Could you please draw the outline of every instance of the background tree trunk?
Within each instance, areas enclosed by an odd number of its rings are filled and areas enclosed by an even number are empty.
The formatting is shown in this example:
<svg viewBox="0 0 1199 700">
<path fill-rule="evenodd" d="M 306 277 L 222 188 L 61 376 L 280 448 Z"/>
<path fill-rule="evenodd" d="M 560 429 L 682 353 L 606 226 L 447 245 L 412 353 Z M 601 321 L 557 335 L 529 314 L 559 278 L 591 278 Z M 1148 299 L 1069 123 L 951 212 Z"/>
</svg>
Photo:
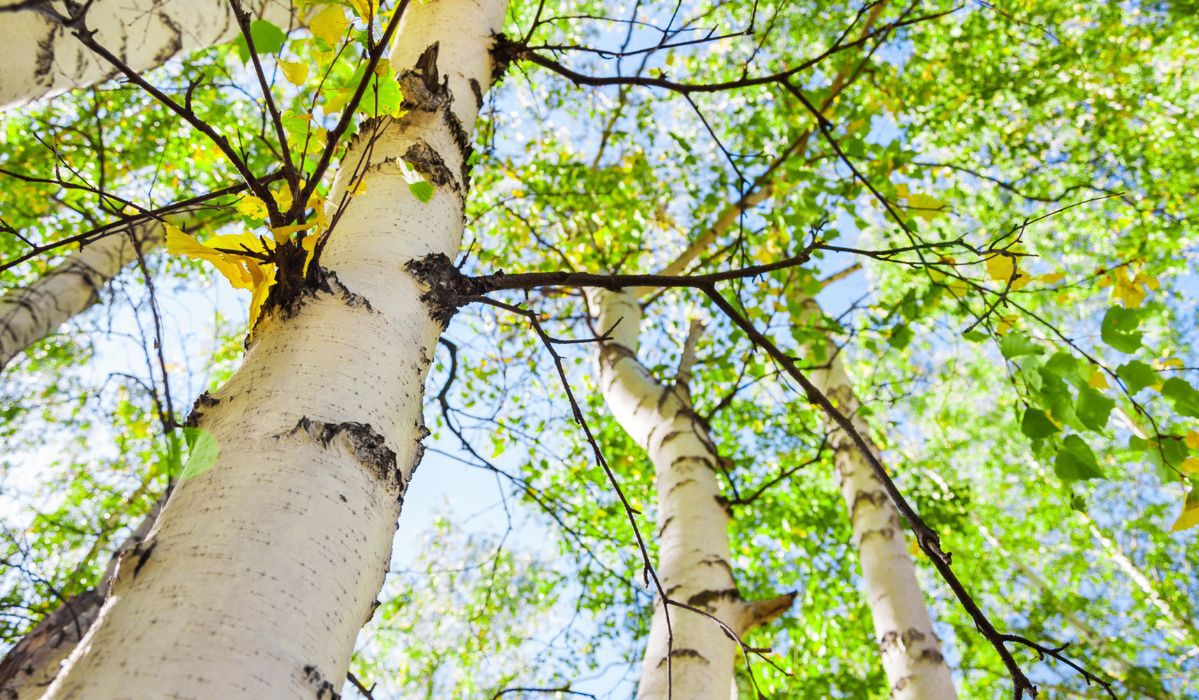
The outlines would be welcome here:
<svg viewBox="0 0 1199 700">
<path fill-rule="evenodd" d="M 957 697 L 949 667 L 944 658 L 916 575 L 914 562 L 905 544 L 904 529 L 897 510 L 848 435 L 826 420 L 844 501 L 849 511 L 853 530 L 853 542 L 861 562 L 863 583 L 892 697 L 898 700 L 951 700 Z M 811 373 L 812 382 L 843 412 L 851 417 L 858 431 L 869 439 L 870 429 L 859 414 L 860 405 L 835 343 L 827 337 L 825 348 L 828 354 L 828 368 Z M 815 299 L 807 299 L 808 317 L 817 323 L 824 315 Z"/>
<path fill-rule="evenodd" d="M 153 525 L 161 507 L 161 503 L 156 503 L 142 521 L 114 552 L 99 583 L 95 587 L 64 601 L 62 606 L 47 616 L 0 660 L 0 697 L 4 700 L 24 700 L 41 697 L 60 670 L 62 662 L 69 656 L 96 618 L 108 592 L 120 558 L 143 541 Z"/>
<path fill-rule="evenodd" d="M 179 481 L 149 537 L 122 559 L 100 616 L 47 694 L 50 698 L 183 697 L 332 697 L 344 679 L 358 630 L 371 615 L 390 560 L 392 540 L 406 487 L 421 456 L 423 383 L 443 321 L 433 318 L 404 262 L 434 253 L 455 254 L 463 231 L 464 165 L 479 104 L 478 93 L 492 80 L 491 37 L 501 26 L 506 5 L 502 0 L 443 0 L 410 4 L 392 50 L 391 65 L 406 70 L 401 80 L 422 80 L 430 92 L 398 120 L 371 120 L 363 129 L 378 128 L 374 141 L 360 133 L 348 151 L 331 200 L 337 204 L 361 171 L 366 187 L 346 205 L 320 261 L 329 272 L 326 289 L 305 295 L 290 313 L 270 309 L 259 323 L 241 368 L 216 394 L 197 401 L 196 423 L 215 437 L 221 452 L 211 468 Z M 427 204 L 413 197 L 396 161 L 406 158 L 417 170 L 434 169 L 449 176 Z"/>
<path fill-rule="evenodd" d="M 87 12 L 87 27 L 95 31 L 98 42 L 112 52 L 133 70 L 141 72 L 158 66 L 179 55 L 231 40 L 238 35 L 239 29 L 228 0 L 97 0 Z M 58 22 L 35 9 L 13 10 L 17 6 L 31 4 L 24 0 L 0 0 L 0 86 L 0 111 L 22 105 L 34 99 L 56 95 L 74 88 L 89 86 L 116 75 L 116 69 L 85 47 Z M 291 0 L 245 0 L 246 8 L 286 30 L 293 24 Z M 64 3 L 46 1 L 44 5 L 58 8 Z"/>
<path fill-rule="evenodd" d="M 674 385 L 661 386 L 637 358 L 641 309 L 633 293 L 596 291 L 592 297 L 598 307 L 598 328 L 613 329 L 611 339 L 601 344 L 599 355 L 600 389 L 614 418 L 648 455 L 655 469 L 657 493 L 659 561 L 656 569 L 661 585 L 671 599 L 709 613 L 738 636 L 783 614 L 795 599 L 792 594 L 758 602 L 743 601 L 734 581 L 728 536 L 729 512 L 716 477 L 718 453 L 708 431 L 692 410 L 684 366 Z M 669 607 L 670 627 L 668 631 L 664 601 L 657 596 L 637 696 L 643 700 L 673 698 L 726 700 L 732 687 L 738 646 L 713 619 L 677 606 Z"/>
<path fill-rule="evenodd" d="M 12 290 L 0 298 L 0 371 L 31 345 L 46 337 L 68 320 L 91 306 L 99 297 L 99 292 L 127 265 L 136 259 L 139 245 L 144 255 L 161 241 L 162 223 L 150 221 L 131 226 L 127 232 L 107 236 L 70 255 L 64 262 L 26 287 Z"/>
</svg>

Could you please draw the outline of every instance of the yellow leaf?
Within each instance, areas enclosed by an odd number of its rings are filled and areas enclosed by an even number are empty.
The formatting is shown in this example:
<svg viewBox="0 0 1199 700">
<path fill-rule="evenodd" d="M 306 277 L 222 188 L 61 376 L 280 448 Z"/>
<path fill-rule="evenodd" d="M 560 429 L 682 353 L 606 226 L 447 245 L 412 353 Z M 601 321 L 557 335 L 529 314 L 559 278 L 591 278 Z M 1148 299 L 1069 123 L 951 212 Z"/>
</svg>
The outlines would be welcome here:
<svg viewBox="0 0 1199 700">
<path fill-rule="evenodd" d="M 948 289 L 956 298 L 964 298 L 968 292 L 968 284 L 963 280 L 956 277 L 947 284 Z"/>
<path fill-rule="evenodd" d="M 1101 370 L 1096 370 L 1091 376 L 1088 383 L 1092 388 L 1099 389 L 1105 389 L 1110 387 L 1106 376 Z"/>
<path fill-rule="evenodd" d="M 278 63 L 286 79 L 294 85 L 301 86 L 307 79 L 309 72 L 309 66 L 304 63 L 281 60 Z"/>
<path fill-rule="evenodd" d="M 348 0 L 350 5 L 352 6 L 359 16 L 368 21 L 375 15 L 377 6 L 377 0 Z"/>
<path fill-rule="evenodd" d="M 1134 276 L 1129 272 L 1119 269 L 1112 272 L 1113 282 L 1113 296 L 1121 301 L 1125 308 L 1135 308 L 1140 306 L 1146 296 L 1143 279 L 1150 279 L 1140 275 Z"/>
<path fill-rule="evenodd" d="M 167 253 L 186 256 L 211 262 L 217 269 L 234 287 L 247 288 L 244 267 L 237 258 L 200 243 L 177 228 L 169 224 L 164 224 L 166 233 L 165 237 Z"/>
<path fill-rule="evenodd" d="M 271 265 L 269 271 L 258 270 L 263 273 L 263 279 L 253 287 L 249 315 L 249 325 L 251 337 L 257 321 L 261 313 L 262 307 L 268 297 L 270 289 L 275 283 L 274 265 Z"/>
<path fill-rule="evenodd" d="M 1187 529 L 1199 524 L 1199 489 L 1192 489 L 1185 499 L 1182 511 L 1178 518 L 1172 526 L 1170 531 L 1175 532 Z"/>
<path fill-rule="evenodd" d="M 1144 285 L 1151 290 L 1156 290 L 1160 288 L 1160 282 L 1156 277 L 1144 274 L 1145 273 L 1138 273 L 1134 279 L 1135 283 Z"/>
<path fill-rule="evenodd" d="M 329 5 L 309 21 L 309 28 L 313 35 L 320 39 L 330 46 L 336 46 L 340 41 L 349 23 L 342 8 Z"/>
<path fill-rule="evenodd" d="M 1003 254 L 996 254 L 986 260 L 985 265 L 989 277 L 993 280 L 1005 283 L 1011 278 L 1015 268 L 1014 263 L 1014 258 Z"/>
<path fill-rule="evenodd" d="M 285 184 L 279 189 L 271 193 L 280 211 L 286 211 L 290 209 L 293 203 L 293 194 L 289 186 Z"/>
<path fill-rule="evenodd" d="M 312 221 L 302 224 L 298 224 L 272 228 L 270 229 L 276 241 L 286 241 L 295 233 L 301 231 L 305 231 L 318 225 L 318 221 Z"/>
<path fill-rule="evenodd" d="M 249 218 L 261 220 L 266 218 L 268 212 L 265 204 L 262 200 L 255 196 L 243 196 L 235 205 L 235 210 L 241 214 Z"/>
<path fill-rule="evenodd" d="M 1185 437 L 1185 443 L 1188 448 L 1193 449 L 1199 449 L 1199 431 L 1191 430 Z"/>
<path fill-rule="evenodd" d="M 913 214 L 922 218 L 928 221 L 932 221 L 943 214 L 944 202 L 927 195 L 917 193 L 908 195 L 908 207 L 914 209 Z"/>
<path fill-rule="evenodd" d="M 1184 460 L 1180 466 L 1180 471 L 1184 474 L 1199 474 L 1199 458 L 1193 457 L 1189 457 Z"/>
<path fill-rule="evenodd" d="M 1065 274 L 1059 271 L 1057 272 L 1049 273 L 1040 275 L 1038 279 L 1043 283 L 1047 285 L 1052 285 L 1061 281 L 1065 278 Z"/>
<path fill-rule="evenodd" d="M 301 246 L 307 253 L 305 259 L 303 271 L 305 276 L 308 274 L 308 270 L 314 256 L 315 250 L 319 237 L 316 233 L 308 233 L 300 242 Z"/>
</svg>

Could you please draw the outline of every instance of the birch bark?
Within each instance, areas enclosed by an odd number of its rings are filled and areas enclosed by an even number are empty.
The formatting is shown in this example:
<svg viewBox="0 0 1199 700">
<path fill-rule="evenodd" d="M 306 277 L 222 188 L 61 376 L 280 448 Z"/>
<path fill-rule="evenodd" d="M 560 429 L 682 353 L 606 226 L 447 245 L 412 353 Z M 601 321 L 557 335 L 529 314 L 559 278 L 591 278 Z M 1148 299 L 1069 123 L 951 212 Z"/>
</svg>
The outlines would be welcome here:
<svg viewBox="0 0 1199 700">
<path fill-rule="evenodd" d="M 97 40 L 138 73 L 159 66 L 175 56 L 231 40 L 240 32 L 230 6 L 226 0 L 96 0 L 87 13 L 89 28 L 96 30 Z M 38 98 L 53 96 L 74 88 L 89 86 L 117 75 L 116 69 L 82 45 L 61 24 L 42 14 L 35 7 L 17 10 L 14 6 L 31 4 L 20 0 L 0 0 L 0 66 L 0 112 Z M 285 29 L 294 24 L 291 0 L 246 0 L 247 9 Z M 63 3 L 46 1 L 45 5 L 59 9 Z"/>
<path fill-rule="evenodd" d="M 659 562 L 656 569 L 661 585 L 671 599 L 707 612 L 739 636 L 776 618 L 791 606 L 792 594 L 752 603 L 741 598 L 733 576 L 728 534 L 729 512 L 716 477 L 718 453 L 708 431 L 693 411 L 684 376 L 672 386 L 659 384 L 637 358 L 641 309 L 633 293 L 594 291 L 591 298 L 598 309 L 598 326 L 606 331 L 613 327 L 612 338 L 601 345 L 599 355 L 600 390 L 615 419 L 648 455 L 655 469 L 657 490 Z M 670 630 L 667 626 L 667 609 L 660 597 L 656 600 L 638 693 L 642 700 L 673 698 L 726 700 L 733 684 L 737 645 L 713 619 L 673 605 L 670 609 Z"/>
<path fill-rule="evenodd" d="M 216 393 L 198 400 L 194 423 L 214 435 L 221 449 L 214 466 L 179 482 L 148 538 L 122 559 L 100 616 L 48 692 L 48 698 L 187 697 L 334 697 L 344 680 L 358 630 L 371 615 L 389 563 L 393 536 L 406 487 L 421 456 L 423 382 L 442 326 L 420 299 L 421 289 L 403 263 L 435 253 L 454 255 L 462 236 L 468 138 L 493 69 L 489 48 L 506 12 L 504 0 L 444 0 L 409 4 L 389 61 L 436 88 L 421 96 L 401 120 L 378 122 L 378 139 L 358 138 L 349 148 L 331 200 L 339 203 L 361 162 L 366 187 L 346 205 L 321 261 L 329 271 L 327 289 L 311 293 L 289 314 L 275 308 L 261 318 L 240 370 Z M 416 201 L 400 172 L 398 161 L 445 178 L 428 204 Z"/>
<path fill-rule="evenodd" d="M 853 544 L 858 552 L 862 569 L 862 579 L 892 697 L 898 700 L 951 700 L 957 697 L 950 669 L 944 659 L 915 571 L 914 563 L 905 544 L 904 530 L 897 511 L 877 478 L 845 432 L 837 429 L 829 422 L 830 440 L 843 499 L 849 511 L 853 532 Z M 860 415 L 861 406 L 835 343 L 826 337 L 827 368 L 811 373 L 811 380 L 842 412 L 851 417 L 857 430 L 869 440 L 870 429 Z M 806 301 L 809 318 L 820 319 L 823 313 L 814 298 Z"/>
<path fill-rule="evenodd" d="M 10 291 L 0 298 L 0 371 L 31 345 L 44 338 L 72 317 L 90 307 L 99 297 L 99 292 L 127 265 L 136 260 L 138 247 L 145 253 L 157 245 L 161 235 L 162 225 L 156 221 L 132 226 L 127 233 L 110 235 L 70 255 L 63 263 L 28 286 Z"/>
</svg>

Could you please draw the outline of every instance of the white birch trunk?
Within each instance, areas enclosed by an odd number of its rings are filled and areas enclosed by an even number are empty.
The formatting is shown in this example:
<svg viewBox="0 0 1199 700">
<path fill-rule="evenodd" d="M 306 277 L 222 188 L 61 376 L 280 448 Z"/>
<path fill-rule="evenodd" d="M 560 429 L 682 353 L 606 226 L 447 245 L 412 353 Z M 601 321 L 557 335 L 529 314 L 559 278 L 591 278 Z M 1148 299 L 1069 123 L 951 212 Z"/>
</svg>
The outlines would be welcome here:
<svg viewBox="0 0 1199 700">
<path fill-rule="evenodd" d="M 0 300 L 0 370 L 31 345 L 51 334 L 69 319 L 88 308 L 98 299 L 99 293 L 125 266 L 136 260 L 138 245 L 144 254 L 160 243 L 162 224 L 152 221 L 130 227 L 129 231 L 108 236 L 72 254 L 61 264 L 26 287 L 9 291 Z"/>
<path fill-rule="evenodd" d="M 392 51 L 391 66 L 412 69 L 427 49 L 439 43 L 437 65 L 448 80 L 448 98 L 429 111 L 414 108 L 400 121 L 386 123 L 370 150 L 362 137 L 350 148 L 333 194 L 337 203 L 363 153 L 369 153 L 364 192 L 350 200 L 321 260 L 334 275 L 328 290 L 307 296 L 291 316 L 272 310 L 259 323 L 240 370 L 216 394 L 197 402 L 196 423 L 214 435 L 221 448 L 215 466 L 178 484 L 148 539 L 123 559 L 99 618 L 46 696 L 53 698 L 189 697 L 194 698 L 334 697 L 344 680 L 359 628 L 370 618 L 390 559 L 392 541 L 405 490 L 421 454 L 423 383 L 442 327 L 420 300 L 421 287 L 402 265 L 431 253 L 454 254 L 463 231 L 465 137 L 476 122 L 480 90 L 491 82 L 490 36 L 501 27 L 506 4 L 503 0 L 443 0 L 410 3 Z M 450 180 L 424 205 L 411 194 L 396 162 L 414 147 L 440 163 Z"/>
<path fill-rule="evenodd" d="M 733 576 L 728 535 L 729 513 L 716 477 L 718 454 L 706 429 L 694 413 L 685 384 L 659 385 L 637 358 L 641 310 L 633 293 L 595 291 L 592 298 L 598 307 L 598 326 L 604 330 L 615 327 L 611 339 L 600 346 L 600 389 L 615 419 L 649 456 L 657 477 L 659 561 L 655 572 L 670 599 L 701 609 L 725 624 L 738 636 L 783 614 L 794 599 L 790 594 L 755 603 L 742 600 Z M 669 607 L 671 638 L 666 622 L 667 609 L 660 598 L 656 599 L 638 693 L 641 700 L 676 699 L 700 700 L 707 698 L 726 700 L 732 687 L 738 646 L 713 619 L 676 606 Z"/>
<path fill-rule="evenodd" d="M 96 40 L 134 70 L 140 72 L 159 66 L 171 58 L 202 48 L 232 40 L 240 32 L 228 0 L 96 0 L 87 13 L 87 26 L 96 32 Z M 0 111 L 24 104 L 38 98 L 57 95 L 70 89 L 92 85 L 117 75 L 117 70 L 84 46 L 56 21 L 35 9 L 10 10 L 24 0 L 0 0 L 0 106 Z M 291 0 L 245 0 L 245 8 L 286 30 L 293 24 Z M 48 1 L 44 4 L 62 13 L 64 3 Z"/>
<path fill-rule="evenodd" d="M 830 438 L 835 463 L 841 482 L 841 493 L 850 513 L 854 544 L 862 565 L 862 579 L 892 697 L 898 700 L 952 700 L 958 696 L 916 576 L 915 566 L 907 546 L 899 514 L 870 468 L 846 433 L 825 420 L 833 431 Z M 870 429 L 859 414 L 860 404 L 834 343 L 830 339 L 826 345 L 829 359 L 827 369 L 811 373 L 811 380 L 842 412 L 851 417 L 857 430 L 869 441 Z M 810 318 L 820 319 L 823 315 L 814 299 L 807 301 Z"/>
</svg>

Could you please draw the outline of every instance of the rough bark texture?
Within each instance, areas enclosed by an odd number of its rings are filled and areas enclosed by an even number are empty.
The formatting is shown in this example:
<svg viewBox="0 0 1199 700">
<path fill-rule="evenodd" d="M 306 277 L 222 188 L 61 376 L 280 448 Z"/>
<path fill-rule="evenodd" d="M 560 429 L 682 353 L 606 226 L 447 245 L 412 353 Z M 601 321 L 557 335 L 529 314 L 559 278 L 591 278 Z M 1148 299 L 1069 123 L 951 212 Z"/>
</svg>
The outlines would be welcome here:
<svg viewBox="0 0 1199 700">
<path fill-rule="evenodd" d="M 41 4 L 62 12 L 63 2 L 30 3 L 26 0 L 0 0 L 0 106 L 0 111 L 18 106 L 38 98 L 56 95 L 71 89 L 95 84 L 118 74 L 113 66 L 89 51 L 63 26 L 39 10 Z M 157 67 L 175 56 L 234 39 L 239 31 L 228 0 L 96 0 L 88 10 L 86 26 L 95 31 L 97 41 L 138 72 Z M 247 9 L 285 29 L 293 24 L 291 0 L 244 0 Z M 28 7 L 17 11 L 4 11 L 19 4 Z"/>
<path fill-rule="evenodd" d="M 685 382 L 663 387 L 637 359 L 641 310 L 633 294 L 597 291 L 592 296 L 599 310 L 598 326 L 606 330 L 614 327 L 611 339 L 600 346 L 600 389 L 615 419 L 647 453 L 655 469 L 658 505 L 659 580 L 671 599 L 709 613 L 738 635 L 772 620 L 789 608 L 794 598 L 790 594 L 759 602 L 743 601 L 733 577 L 728 534 L 729 514 L 716 477 L 718 453 L 702 421 L 694 414 Z M 712 618 L 675 606 L 669 607 L 671 638 L 666 623 L 667 610 L 660 598 L 656 602 L 637 696 L 644 700 L 676 698 L 725 700 L 732 686 L 738 646 Z"/>
<path fill-rule="evenodd" d="M 890 501 L 881 484 L 846 433 L 834 429 L 830 439 L 841 484 L 841 492 L 851 517 L 854 544 L 862 567 L 862 579 L 892 696 L 898 700 L 951 700 L 957 697 L 950 670 L 943 657 L 916 575 L 914 563 L 905 542 L 904 531 L 898 512 Z M 825 345 L 829 358 L 827 369 L 812 373 L 812 380 L 845 414 L 850 416 L 859 432 L 868 437 L 871 430 L 859 414 L 860 403 L 832 339 Z M 814 300 L 808 300 L 809 318 L 820 319 L 824 315 Z"/>
<path fill-rule="evenodd" d="M 62 662 L 69 656 L 96 618 L 107 594 L 120 559 L 145 539 L 160 511 L 161 503 L 156 503 L 142 521 L 114 552 L 105 571 L 96 587 L 66 600 L 62 606 L 47 616 L 0 660 L 0 700 L 24 700 L 41 697 L 60 670 Z"/>
<path fill-rule="evenodd" d="M 361 136 L 349 148 L 331 200 L 340 203 L 356 172 L 365 172 L 365 188 L 347 204 L 320 262 L 338 282 L 336 292 L 313 292 L 284 311 L 277 308 L 263 315 L 239 371 L 216 393 L 197 404 L 195 423 L 215 436 L 221 451 L 213 467 L 179 482 L 149 537 L 122 560 L 99 618 L 48 692 L 49 698 L 187 697 L 192 698 L 333 698 L 345 677 L 357 632 L 372 615 L 387 566 L 403 495 L 421 454 L 423 384 L 441 326 L 431 318 L 416 280 L 402 267 L 405 261 L 435 253 L 455 254 L 463 232 L 462 183 L 439 189 L 426 204 L 413 197 L 396 161 L 414 145 L 426 144 L 460 178 L 478 106 L 470 84 L 491 82 L 491 34 L 499 30 L 506 6 L 502 0 L 442 0 L 410 4 L 392 49 L 391 65 L 403 71 L 422 66 L 427 78 L 435 56 L 443 99 L 412 105 L 405 117 L 364 126 L 364 131 L 379 128 L 373 144 Z"/>
<path fill-rule="evenodd" d="M 72 254 L 61 264 L 27 287 L 12 290 L 0 298 L 0 371 L 31 345 L 51 334 L 72 317 L 88 308 L 98 299 L 100 290 L 127 265 L 136 259 L 139 245 L 144 253 L 157 246 L 161 239 L 162 225 L 156 221 L 131 226 L 129 231 L 108 236 Z"/>
</svg>

